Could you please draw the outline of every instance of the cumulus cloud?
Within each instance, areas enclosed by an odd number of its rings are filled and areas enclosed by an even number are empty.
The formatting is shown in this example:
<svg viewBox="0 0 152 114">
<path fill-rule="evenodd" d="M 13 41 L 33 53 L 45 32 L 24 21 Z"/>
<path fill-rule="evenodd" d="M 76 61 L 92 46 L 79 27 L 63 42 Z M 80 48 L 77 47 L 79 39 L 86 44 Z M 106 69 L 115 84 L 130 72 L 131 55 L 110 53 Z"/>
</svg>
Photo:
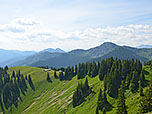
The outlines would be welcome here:
<svg viewBox="0 0 152 114">
<path fill-rule="evenodd" d="M 7 25 L 0 26 L 0 30 L 1 32 L 5 31 L 14 32 L 14 33 L 19 32 L 24 32 L 31 29 L 36 26 L 40 24 L 40 22 L 33 19 L 23 18 L 17 18 L 10 23 L 11 24 L 5 24 Z"/>
<path fill-rule="evenodd" d="M 107 27 L 103 28 L 102 27 L 94 29 L 92 28 L 87 28 L 84 30 L 78 30 L 70 32 L 65 32 L 57 30 L 42 29 L 45 25 L 41 24 L 39 21 L 32 19 L 22 18 L 18 18 L 14 20 L 9 24 L 4 25 L 0 26 L 0 40 L 1 44 L 0 48 L 12 49 L 27 50 L 41 50 L 45 48 L 50 48 L 48 47 L 56 48 L 58 47 L 66 50 L 70 50 L 80 48 L 86 49 L 99 45 L 105 41 L 109 41 L 120 45 L 124 45 L 135 46 L 143 44 L 152 44 L 152 26 L 148 25 L 135 25 L 131 24 L 126 26 L 111 27 Z"/>
</svg>

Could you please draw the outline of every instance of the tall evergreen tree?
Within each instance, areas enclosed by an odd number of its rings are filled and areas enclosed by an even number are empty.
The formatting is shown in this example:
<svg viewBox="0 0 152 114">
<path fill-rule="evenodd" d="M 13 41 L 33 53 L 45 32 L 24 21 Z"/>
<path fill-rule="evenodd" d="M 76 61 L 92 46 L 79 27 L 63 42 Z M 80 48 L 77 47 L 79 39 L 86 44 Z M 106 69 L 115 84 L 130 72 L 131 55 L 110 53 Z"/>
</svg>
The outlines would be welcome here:
<svg viewBox="0 0 152 114">
<path fill-rule="evenodd" d="M 99 70 L 99 79 L 102 80 L 103 80 L 105 73 L 106 75 L 107 68 L 105 60 L 102 60 Z"/>
<path fill-rule="evenodd" d="M 63 76 L 63 72 L 61 72 L 63 71 L 59 72 L 59 77 L 60 81 L 62 81 L 64 77 Z"/>
<path fill-rule="evenodd" d="M 99 109 L 97 105 L 96 110 L 96 114 L 99 114 Z"/>
<path fill-rule="evenodd" d="M 140 78 L 141 86 L 144 87 L 145 85 L 145 80 L 144 71 L 142 70 L 140 74 Z"/>
<path fill-rule="evenodd" d="M 100 92 L 99 92 L 97 104 L 100 111 L 101 110 L 102 111 L 104 107 L 104 99 L 102 94 L 102 90 L 100 88 Z"/>
<path fill-rule="evenodd" d="M 98 74 L 98 70 L 97 65 L 94 61 L 93 64 L 91 71 L 91 76 L 94 77 Z"/>
<path fill-rule="evenodd" d="M 117 103 L 117 112 L 115 113 L 120 114 L 127 114 L 127 107 L 125 103 L 125 99 L 124 90 L 124 83 L 122 80 L 121 88 L 120 86 L 119 91 Z"/>
<path fill-rule="evenodd" d="M 52 81 L 49 75 L 49 72 L 47 72 L 47 80 L 48 82 L 52 82 Z"/>
<path fill-rule="evenodd" d="M 12 74 L 11 78 L 14 78 L 15 76 L 15 71 L 13 71 Z"/>
<path fill-rule="evenodd" d="M 141 85 L 141 81 L 139 81 L 139 90 L 140 96 L 141 96 L 145 95 L 143 93 L 143 89 Z"/>
<path fill-rule="evenodd" d="M 58 78 L 55 70 L 54 73 L 54 78 L 58 79 L 56 78 Z"/>
<path fill-rule="evenodd" d="M 106 108 L 104 106 L 103 110 L 103 114 L 106 114 Z"/>
<path fill-rule="evenodd" d="M 135 92 L 138 88 L 138 84 L 139 86 L 138 82 L 139 80 L 139 76 L 137 71 L 134 71 L 133 74 L 132 79 L 130 85 L 130 87 L 129 87 L 132 92 Z"/>
<path fill-rule="evenodd" d="M 141 101 L 140 99 L 139 108 L 139 112 L 140 114 L 147 113 L 152 111 L 152 79 L 151 79 L 149 87 L 146 92 L 144 97 L 142 97 Z"/>
<path fill-rule="evenodd" d="M 35 91 L 35 88 L 33 82 L 31 78 L 31 75 L 29 73 L 28 77 L 28 81 L 31 88 Z"/>
<path fill-rule="evenodd" d="M 77 75 L 77 70 L 78 72 L 77 66 L 76 64 L 75 67 L 75 75 Z"/>
</svg>

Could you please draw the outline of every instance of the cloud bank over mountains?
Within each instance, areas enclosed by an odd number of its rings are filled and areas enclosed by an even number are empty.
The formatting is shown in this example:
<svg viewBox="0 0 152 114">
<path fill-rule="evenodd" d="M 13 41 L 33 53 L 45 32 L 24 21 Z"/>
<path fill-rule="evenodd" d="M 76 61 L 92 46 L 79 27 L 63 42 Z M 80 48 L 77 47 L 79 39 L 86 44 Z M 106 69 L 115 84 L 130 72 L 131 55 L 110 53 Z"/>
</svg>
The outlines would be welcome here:
<svg viewBox="0 0 152 114">
<path fill-rule="evenodd" d="M 70 50 L 74 49 L 79 48 L 87 49 L 101 44 L 102 43 L 106 41 L 108 41 L 121 45 L 137 46 L 143 44 L 152 44 L 152 26 L 148 25 L 136 24 L 130 24 L 122 26 L 110 27 L 111 26 L 107 27 L 87 28 L 82 30 L 77 30 L 68 32 L 64 32 L 60 30 L 55 30 L 47 29 L 43 23 L 38 20 L 30 18 L 17 18 L 13 20 L 12 21 L 12 22 L 0 26 L 0 48 L 10 49 L 29 50 L 36 50 L 38 51 L 47 48 L 51 48 L 51 47 L 55 48 L 59 47 L 65 50 Z"/>
</svg>

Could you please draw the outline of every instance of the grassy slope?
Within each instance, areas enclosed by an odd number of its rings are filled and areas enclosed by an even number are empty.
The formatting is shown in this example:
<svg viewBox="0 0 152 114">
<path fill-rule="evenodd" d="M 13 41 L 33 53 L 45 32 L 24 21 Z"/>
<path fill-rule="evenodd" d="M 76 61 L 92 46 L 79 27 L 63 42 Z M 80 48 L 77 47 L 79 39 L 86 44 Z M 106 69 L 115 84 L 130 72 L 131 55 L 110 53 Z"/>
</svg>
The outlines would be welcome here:
<svg viewBox="0 0 152 114">
<path fill-rule="evenodd" d="M 58 79 L 54 79 L 53 75 L 53 71 L 50 72 L 51 79 L 53 80 L 53 83 L 48 83 L 46 80 L 46 72 L 43 72 L 41 68 L 29 67 L 13 67 L 8 69 L 10 74 L 14 69 L 16 71 L 21 70 L 21 73 L 26 74 L 31 74 L 32 79 L 34 83 L 36 90 L 37 91 L 33 91 L 28 85 L 28 90 L 26 94 L 26 96 L 22 96 L 23 101 L 19 103 L 19 104 L 18 108 L 13 107 L 13 114 L 19 114 L 23 113 L 30 114 L 62 114 L 65 112 L 68 114 L 95 114 L 96 105 L 98 93 L 100 88 L 104 89 L 103 88 L 103 81 L 99 81 L 99 80 L 98 76 L 97 76 L 93 78 L 88 77 L 89 81 L 89 84 L 92 86 L 93 90 L 96 94 L 91 94 L 87 97 L 85 102 L 75 108 L 72 107 L 72 95 L 77 85 L 78 81 L 76 75 L 72 80 L 68 81 L 59 81 Z M 139 94 L 133 94 L 128 91 L 126 93 L 126 102 L 129 108 L 128 109 L 129 113 L 134 114 L 136 114 L 138 101 L 140 100 L 139 98 Z M 114 107 L 116 106 L 116 100 L 108 96 L 108 100 L 113 106 Z M 146 75 L 146 79 L 149 80 L 152 78 L 152 73 L 150 73 Z M 110 114 L 113 114 L 116 110 L 116 108 L 113 108 L 114 109 L 106 113 Z M 148 72 L 150 71 L 149 67 L 144 67 Z M 11 113 L 9 112 L 11 111 L 6 111 L 7 114 Z M 84 83 L 84 79 L 80 79 L 83 81 Z"/>
</svg>

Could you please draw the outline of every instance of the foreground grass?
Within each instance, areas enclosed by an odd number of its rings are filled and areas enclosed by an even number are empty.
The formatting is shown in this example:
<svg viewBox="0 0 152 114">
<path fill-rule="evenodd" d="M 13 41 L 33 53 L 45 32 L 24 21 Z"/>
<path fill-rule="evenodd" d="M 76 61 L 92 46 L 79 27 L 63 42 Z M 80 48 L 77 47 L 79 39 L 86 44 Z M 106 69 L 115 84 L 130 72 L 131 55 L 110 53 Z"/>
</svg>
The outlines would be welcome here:
<svg viewBox="0 0 152 114">
<path fill-rule="evenodd" d="M 13 70 L 16 71 L 20 70 L 24 75 L 26 75 L 30 74 L 31 76 L 36 89 L 35 91 L 32 90 L 28 84 L 28 91 L 27 91 L 25 96 L 22 95 L 22 99 L 23 101 L 19 103 L 18 107 L 16 109 L 13 105 L 13 114 L 23 114 L 21 113 L 30 114 L 64 114 L 66 111 L 66 114 L 95 114 L 95 112 L 99 90 L 101 87 L 103 90 L 103 81 L 99 80 L 98 76 L 91 78 L 87 76 L 89 81 L 89 83 L 95 93 L 94 95 L 93 93 L 86 97 L 85 101 L 80 105 L 74 108 L 73 109 L 72 102 L 72 97 L 73 93 L 76 88 L 77 85 L 80 80 L 78 80 L 76 75 L 72 80 L 67 81 L 59 81 L 59 79 L 54 79 L 53 75 L 53 71 L 49 72 L 50 74 L 51 80 L 54 82 L 50 83 L 49 84 L 46 80 L 47 73 L 42 71 L 44 69 L 33 67 L 12 67 L 8 69 L 10 74 L 11 74 Z M 126 91 L 125 96 L 126 94 L 126 103 L 128 107 L 128 110 L 129 114 L 136 114 L 138 107 L 138 103 L 140 99 L 139 95 L 138 93 L 134 93 L 134 94 L 129 91 Z M 116 111 L 116 99 L 107 96 L 110 103 L 114 108 L 110 111 L 106 112 L 109 114 L 114 114 Z M 152 78 L 152 74 L 148 66 L 143 67 L 147 72 L 146 76 L 146 80 L 150 80 Z M 7 109 L 6 114 L 11 114 L 9 109 L 8 111 Z M 80 79 L 84 82 L 85 79 Z"/>
</svg>

